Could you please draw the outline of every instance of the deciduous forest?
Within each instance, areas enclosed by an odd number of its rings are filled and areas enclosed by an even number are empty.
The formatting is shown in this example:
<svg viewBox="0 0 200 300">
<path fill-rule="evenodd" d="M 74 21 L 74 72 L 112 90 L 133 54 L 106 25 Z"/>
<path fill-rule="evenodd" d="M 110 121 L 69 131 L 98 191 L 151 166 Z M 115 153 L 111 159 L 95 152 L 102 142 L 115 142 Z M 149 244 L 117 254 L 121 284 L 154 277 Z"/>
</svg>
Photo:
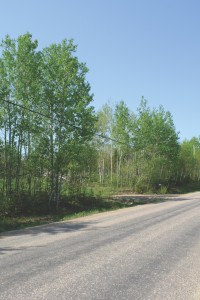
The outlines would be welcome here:
<svg viewBox="0 0 200 300">
<path fill-rule="evenodd" d="M 100 196 L 104 193 L 110 194 L 122 191 L 127 191 L 137 193 L 159 193 L 176 192 L 180 186 L 191 184 L 198 184 L 200 177 L 200 137 L 195 137 L 190 140 L 179 141 L 179 135 L 174 125 L 172 115 L 161 106 L 151 109 L 143 96 L 139 106 L 133 113 L 126 105 L 124 100 L 113 106 L 106 104 L 96 113 L 92 104 L 93 98 L 87 78 L 88 70 L 86 64 L 80 62 L 76 56 L 76 46 L 72 40 L 64 40 L 38 51 L 38 41 L 32 39 L 32 35 L 28 33 L 20 36 L 15 40 L 6 35 L 0 46 L 0 214 L 14 214 L 37 212 L 51 210 L 56 210 L 74 199 L 81 201 L 88 197 Z"/>
</svg>

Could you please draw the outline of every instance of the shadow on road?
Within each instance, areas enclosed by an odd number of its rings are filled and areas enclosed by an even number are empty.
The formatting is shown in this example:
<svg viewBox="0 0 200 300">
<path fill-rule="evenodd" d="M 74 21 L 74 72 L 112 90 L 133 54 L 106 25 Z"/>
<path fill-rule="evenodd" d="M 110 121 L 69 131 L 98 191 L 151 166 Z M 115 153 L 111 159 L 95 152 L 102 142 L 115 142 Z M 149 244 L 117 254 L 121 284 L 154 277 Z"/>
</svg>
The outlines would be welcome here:
<svg viewBox="0 0 200 300">
<path fill-rule="evenodd" d="M 34 227 L 30 227 L 25 229 L 16 230 L 0 233 L 0 241 L 5 237 L 10 237 L 26 235 L 30 235 L 34 236 L 41 235 L 41 239 L 43 234 L 54 235 L 62 233 L 79 231 L 82 230 L 96 230 L 94 225 L 98 221 L 89 221 L 77 219 L 76 220 L 66 221 L 54 223 L 51 223 Z M 116 195 L 111 198 L 120 202 L 127 205 L 127 207 L 131 207 L 139 205 L 151 204 L 155 204 L 163 202 L 172 201 L 180 201 L 195 200 L 200 200 L 200 192 L 182 195 L 137 195 L 133 194 L 121 195 Z"/>
<path fill-rule="evenodd" d="M 131 206 L 135 205 L 150 204 L 150 203 L 154 204 L 169 201 L 183 201 L 195 199 L 200 199 L 200 193 L 199 192 L 195 193 L 182 195 L 172 194 L 167 195 L 165 194 L 145 195 L 120 195 L 116 195 L 112 197 L 115 200 L 119 201 L 123 203 Z M 192 198 L 190 198 L 190 195 L 192 195 Z M 197 194 L 196 196 L 195 198 L 195 194 Z"/>
<path fill-rule="evenodd" d="M 0 247 L 0 256 L 5 254 L 9 252 L 18 251 L 26 250 L 32 248 L 41 248 L 44 246 L 35 246 L 31 247 L 33 246 L 29 246 L 27 247 L 23 246 L 21 247 Z"/>
<path fill-rule="evenodd" d="M 45 234 L 54 235 L 62 233 L 78 231 L 83 230 L 95 230 L 95 228 L 91 226 L 96 222 L 87 222 L 85 221 L 81 222 L 76 219 L 76 221 L 68 221 L 55 223 L 47 224 L 39 226 L 23 229 L 10 231 L 1 233 L 0 236 L 0 240 L 6 237 L 25 235 L 30 235 L 35 236 Z"/>
</svg>

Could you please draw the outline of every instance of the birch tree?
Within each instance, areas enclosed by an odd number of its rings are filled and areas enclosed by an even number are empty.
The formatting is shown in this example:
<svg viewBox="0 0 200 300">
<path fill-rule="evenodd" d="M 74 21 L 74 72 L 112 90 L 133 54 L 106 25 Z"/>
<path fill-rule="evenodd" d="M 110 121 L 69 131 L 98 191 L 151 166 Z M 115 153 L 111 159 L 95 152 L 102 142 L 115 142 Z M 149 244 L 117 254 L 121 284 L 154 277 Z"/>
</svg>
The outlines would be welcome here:
<svg viewBox="0 0 200 300">
<path fill-rule="evenodd" d="M 90 104 L 92 101 L 93 97 L 90 93 L 90 86 L 86 79 L 86 74 L 88 70 L 85 64 L 79 62 L 77 58 L 74 54 L 77 50 L 72 40 L 64 40 L 59 44 L 53 44 L 43 50 L 42 55 L 43 64 L 42 67 L 42 75 L 43 103 L 42 110 L 44 114 L 49 116 L 50 121 L 50 125 L 44 125 L 44 134 L 45 138 L 48 142 L 49 153 L 50 185 L 50 201 L 55 200 L 58 206 L 60 199 L 60 193 L 62 184 L 63 176 L 67 174 L 67 167 L 74 158 L 74 150 L 78 144 L 88 142 L 94 133 L 94 123 L 96 119 L 93 108 Z"/>
</svg>

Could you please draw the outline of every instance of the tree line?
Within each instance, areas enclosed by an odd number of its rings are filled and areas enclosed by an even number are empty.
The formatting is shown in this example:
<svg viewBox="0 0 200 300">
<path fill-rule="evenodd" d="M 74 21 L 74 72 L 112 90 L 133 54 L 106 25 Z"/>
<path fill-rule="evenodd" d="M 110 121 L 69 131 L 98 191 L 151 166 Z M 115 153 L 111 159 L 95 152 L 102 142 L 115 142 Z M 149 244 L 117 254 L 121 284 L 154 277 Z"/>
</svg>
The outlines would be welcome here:
<svg viewBox="0 0 200 300">
<path fill-rule="evenodd" d="M 16 39 L 11 39 L 7 34 L 0 46 L 0 213 L 13 211 L 17 213 L 55 209 L 64 205 L 69 197 L 88 195 L 92 195 L 98 190 L 107 189 L 111 191 L 128 190 L 135 192 L 159 191 L 163 192 L 173 185 L 180 184 L 187 181 L 199 181 L 200 171 L 200 143 L 199 138 L 194 138 L 190 141 L 179 142 L 179 138 L 174 126 L 171 114 L 162 107 L 150 109 L 146 100 L 143 97 L 136 113 L 131 112 L 123 101 L 112 107 L 106 104 L 96 113 L 92 105 L 93 97 L 90 91 L 90 86 L 86 79 L 88 70 L 85 64 L 80 62 L 76 56 L 76 46 L 72 40 L 64 40 L 60 43 L 51 45 L 39 51 L 37 40 L 33 40 L 32 35 L 28 33 L 20 36 Z"/>
<path fill-rule="evenodd" d="M 123 100 L 113 108 L 106 103 L 97 114 L 98 118 L 97 125 L 97 129 L 100 135 L 110 137 L 107 141 L 104 137 L 102 140 L 98 137 L 98 158 L 99 184 L 106 184 L 110 181 L 110 185 L 119 190 L 127 189 L 137 193 L 155 192 L 165 193 L 169 191 L 177 191 L 177 187 L 187 184 L 198 183 L 200 178 L 200 138 L 194 137 L 190 140 L 179 141 L 179 132 L 176 132 L 172 116 L 169 111 L 165 111 L 163 106 L 151 109 L 148 105 L 147 101 L 142 97 L 141 101 L 136 113 L 131 112 Z"/>
</svg>

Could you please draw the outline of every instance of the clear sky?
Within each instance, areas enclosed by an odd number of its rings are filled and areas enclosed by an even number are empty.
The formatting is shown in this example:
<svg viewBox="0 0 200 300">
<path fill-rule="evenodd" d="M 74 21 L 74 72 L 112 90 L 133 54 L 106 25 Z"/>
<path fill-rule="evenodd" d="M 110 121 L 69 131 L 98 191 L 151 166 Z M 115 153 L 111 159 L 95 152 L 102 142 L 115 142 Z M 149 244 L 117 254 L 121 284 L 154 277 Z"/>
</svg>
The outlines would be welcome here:
<svg viewBox="0 0 200 300">
<path fill-rule="evenodd" d="M 85 62 L 90 71 L 87 78 L 91 86 L 91 90 L 94 95 L 94 100 L 93 104 L 98 111 L 106 102 L 115 103 L 123 100 L 133 112 L 138 107 L 142 96 L 146 98 L 150 107 L 157 107 L 161 105 L 172 114 L 176 130 L 180 132 L 180 140 L 187 139 L 200 136 L 200 4 L 200 0 L 0 0 L 0 37 L 1 41 L 8 33 L 12 38 L 16 38 L 20 35 L 29 32 L 38 40 L 41 49 L 53 43 L 58 43 L 65 39 L 73 38 L 78 47 L 77 55 L 80 61 Z"/>
</svg>

